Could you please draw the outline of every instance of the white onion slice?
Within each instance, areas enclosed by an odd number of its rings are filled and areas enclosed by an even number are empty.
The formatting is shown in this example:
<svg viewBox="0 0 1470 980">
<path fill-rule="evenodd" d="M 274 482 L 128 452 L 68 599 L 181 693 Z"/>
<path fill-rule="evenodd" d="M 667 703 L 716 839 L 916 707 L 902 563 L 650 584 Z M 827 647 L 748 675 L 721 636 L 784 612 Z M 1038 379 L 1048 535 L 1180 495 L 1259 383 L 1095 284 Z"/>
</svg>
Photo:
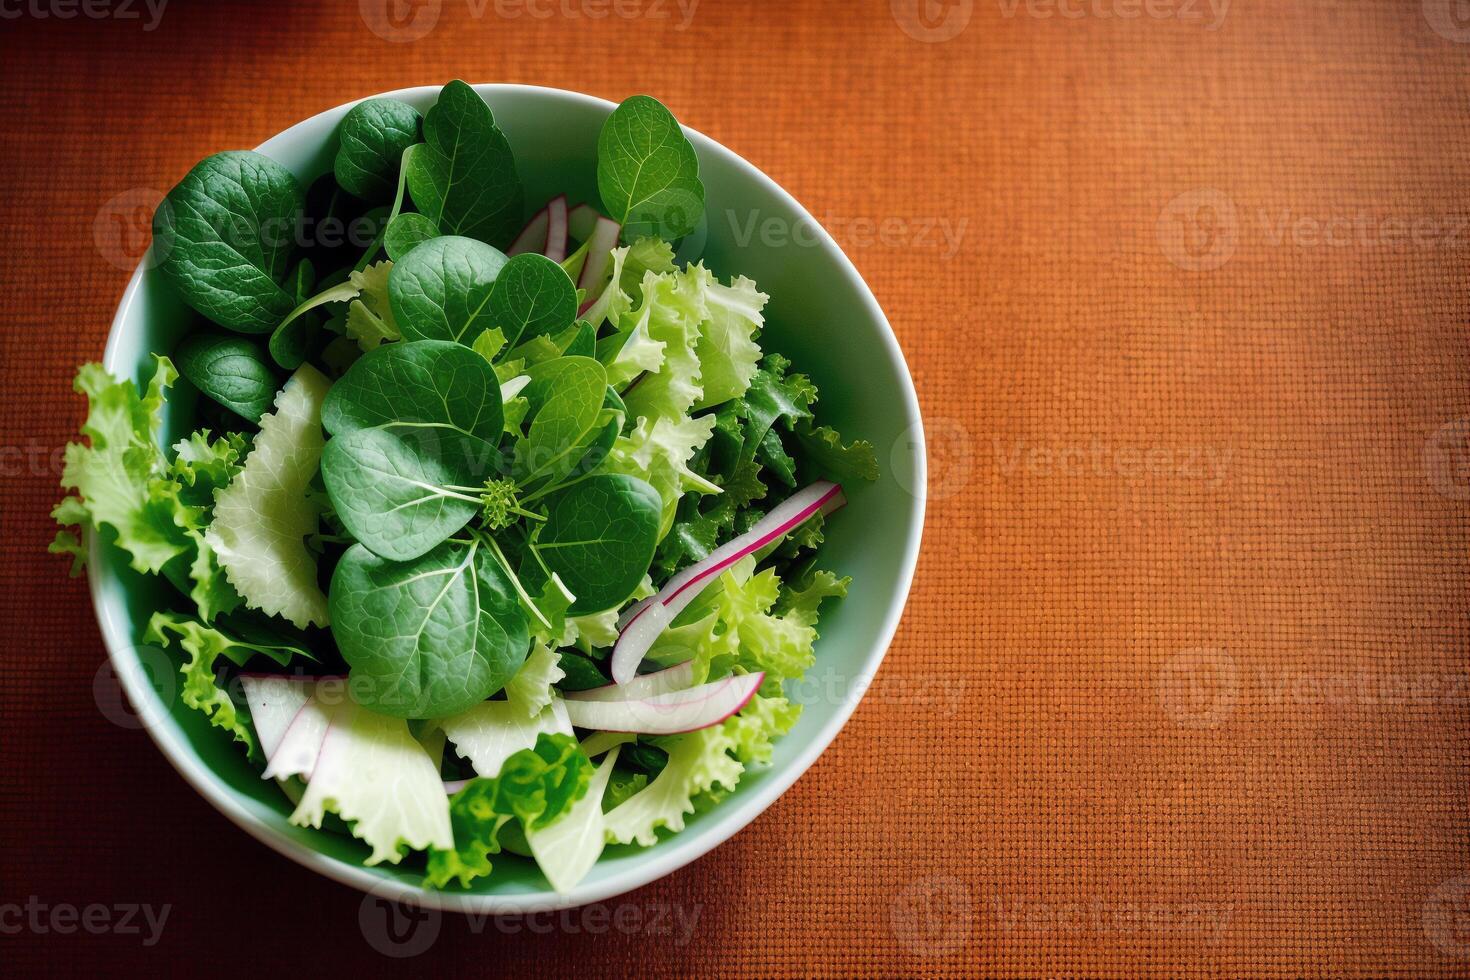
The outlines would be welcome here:
<svg viewBox="0 0 1470 980">
<path fill-rule="evenodd" d="M 690 660 L 662 670 L 637 676 L 623 684 L 612 684 L 575 692 L 568 692 L 563 696 L 569 701 L 620 701 L 637 700 L 688 688 L 692 682 L 694 662 Z"/>
<path fill-rule="evenodd" d="M 574 726 L 600 731 L 660 735 L 677 734 L 707 728 L 724 720 L 745 706 L 763 682 L 764 673 L 728 677 L 696 687 L 629 701 L 566 701 L 566 708 Z"/>
</svg>

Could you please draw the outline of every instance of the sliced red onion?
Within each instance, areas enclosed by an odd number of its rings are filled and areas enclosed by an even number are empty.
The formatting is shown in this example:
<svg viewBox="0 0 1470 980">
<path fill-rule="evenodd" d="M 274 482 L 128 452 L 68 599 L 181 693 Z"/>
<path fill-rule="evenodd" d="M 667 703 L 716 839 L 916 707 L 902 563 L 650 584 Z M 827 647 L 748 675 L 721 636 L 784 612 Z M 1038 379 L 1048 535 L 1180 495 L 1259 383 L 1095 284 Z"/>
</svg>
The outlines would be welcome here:
<svg viewBox="0 0 1470 980">
<path fill-rule="evenodd" d="M 544 253 L 548 243 L 549 217 L 549 207 L 544 207 L 534 215 L 512 243 L 506 254 L 512 256 L 528 252 Z"/>
<path fill-rule="evenodd" d="M 714 550 L 709 556 L 674 575 L 654 598 L 628 618 L 615 645 L 611 665 L 613 680 L 620 685 L 634 679 L 638 667 L 657 638 L 681 611 L 690 604 L 715 577 L 741 559 L 777 541 L 818 513 L 827 513 L 845 504 L 840 485 L 825 481 L 817 481 L 794 494 L 769 512 L 749 531 Z"/>
<path fill-rule="evenodd" d="M 694 677 L 694 664 L 692 660 L 662 670 L 637 676 L 625 684 L 611 684 L 585 690 L 566 693 L 565 698 L 569 701 L 627 701 L 647 698 L 688 688 Z"/>
<path fill-rule="evenodd" d="M 628 701 L 567 701 L 567 709 L 573 724 L 578 727 L 603 731 L 658 735 L 677 734 L 707 728 L 724 720 L 745 706 L 763 682 L 764 673 L 726 677 L 704 685 Z"/>
<path fill-rule="evenodd" d="M 560 195 L 550 201 L 547 207 L 548 215 L 548 228 L 544 254 L 553 261 L 560 263 L 566 258 L 567 248 L 568 215 L 565 195 Z"/>
<path fill-rule="evenodd" d="M 616 247 L 621 229 L 620 224 L 605 217 L 599 216 L 588 240 L 588 249 L 581 275 L 578 280 L 577 287 L 586 291 L 586 297 L 578 315 L 586 312 L 600 296 L 600 291 L 595 296 L 593 291 L 603 286 L 602 279 L 606 273 L 611 257 L 612 250 Z"/>
</svg>

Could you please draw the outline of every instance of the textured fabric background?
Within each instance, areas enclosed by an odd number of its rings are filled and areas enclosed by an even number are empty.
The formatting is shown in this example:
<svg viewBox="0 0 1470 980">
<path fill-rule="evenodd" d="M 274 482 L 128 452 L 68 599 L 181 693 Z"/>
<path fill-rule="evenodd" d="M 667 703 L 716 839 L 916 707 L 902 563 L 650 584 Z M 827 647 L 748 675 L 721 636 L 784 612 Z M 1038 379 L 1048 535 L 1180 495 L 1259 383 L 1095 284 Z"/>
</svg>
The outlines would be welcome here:
<svg viewBox="0 0 1470 980">
<path fill-rule="evenodd" d="M 1470 390 L 1470 26 L 1451 3 L 1235 0 L 866 0 L 735 4 L 578 0 L 496 0 L 421 2 L 384 21 L 381 3 L 169 3 L 154 28 L 143 4 L 0 1 L 0 430 L 3 446 L 0 695 L 0 963 L 10 970 L 256 972 L 394 967 L 365 939 L 359 895 L 306 872 L 236 830 L 184 785 L 144 735 L 110 725 L 93 700 L 102 649 L 83 585 L 46 553 L 61 446 L 83 416 L 68 386 L 77 363 L 97 357 L 156 197 L 207 152 L 249 145 L 349 97 L 452 78 L 556 84 L 615 99 L 646 91 L 769 173 L 828 224 L 884 304 L 913 369 L 929 430 L 933 486 L 925 551 L 903 625 L 875 686 L 835 744 L 790 792 L 718 853 L 600 910 L 525 922 L 429 922 L 413 970 L 498 975 L 1463 974 L 1470 970 L 1469 666 Z M 76 932 L 27 906 L 171 905 L 161 938 Z"/>
</svg>

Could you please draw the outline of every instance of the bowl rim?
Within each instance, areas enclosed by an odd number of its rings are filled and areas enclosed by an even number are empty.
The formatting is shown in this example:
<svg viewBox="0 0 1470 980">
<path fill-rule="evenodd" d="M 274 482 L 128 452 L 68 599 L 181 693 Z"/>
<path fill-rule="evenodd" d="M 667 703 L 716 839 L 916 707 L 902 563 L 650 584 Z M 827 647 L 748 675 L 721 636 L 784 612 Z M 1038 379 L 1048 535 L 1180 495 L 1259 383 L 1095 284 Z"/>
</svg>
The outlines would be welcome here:
<svg viewBox="0 0 1470 980">
<path fill-rule="evenodd" d="M 891 594 L 881 627 L 852 683 L 861 685 L 858 696 L 844 699 L 798 755 L 758 787 L 723 801 L 719 818 L 702 837 L 674 836 L 643 852 L 648 858 L 599 882 L 585 881 L 564 895 L 549 890 L 503 895 L 440 891 L 375 874 L 371 869 L 342 861 L 278 831 L 249 812 L 234 793 L 210 768 L 194 758 L 180 732 L 164 724 L 143 725 L 166 760 L 199 794 L 230 821 L 278 853 L 334 881 L 373 896 L 432 910 L 497 915 L 561 910 L 610 899 L 653 882 L 704 856 L 747 826 L 790 788 L 831 744 L 866 693 L 894 637 L 909 595 L 917 562 L 927 500 L 927 457 L 920 407 L 909 367 L 889 322 L 865 281 L 826 229 L 783 187 L 739 154 L 701 132 L 684 125 L 684 133 L 703 154 L 723 156 L 745 177 L 761 185 L 815 230 L 819 247 L 835 255 L 842 275 L 877 324 L 886 358 L 901 368 L 901 398 L 906 414 L 904 430 L 913 442 L 913 477 L 909 492 L 914 499 L 901 560 L 899 587 Z M 134 643 L 103 597 L 105 575 L 100 535 L 88 534 L 88 589 L 110 662 L 132 706 L 140 712 L 157 694 L 127 659 Z M 104 368 L 116 376 L 120 368 L 130 377 L 135 365 L 119 365 L 121 333 L 149 266 L 146 253 L 128 283 L 110 327 L 103 357 Z M 348 101 L 293 124 L 258 145 L 255 150 L 268 154 L 276 141 L 288 141 L 292 132 L 372 98 L 422 99 L 442 88 L 430 85 L 403 88 Z M 471 86 L 482 95 L 532 92 L 611 111 L 617 104 L 599 97 L 548 86 L 490 83 Z"/>
</svg>

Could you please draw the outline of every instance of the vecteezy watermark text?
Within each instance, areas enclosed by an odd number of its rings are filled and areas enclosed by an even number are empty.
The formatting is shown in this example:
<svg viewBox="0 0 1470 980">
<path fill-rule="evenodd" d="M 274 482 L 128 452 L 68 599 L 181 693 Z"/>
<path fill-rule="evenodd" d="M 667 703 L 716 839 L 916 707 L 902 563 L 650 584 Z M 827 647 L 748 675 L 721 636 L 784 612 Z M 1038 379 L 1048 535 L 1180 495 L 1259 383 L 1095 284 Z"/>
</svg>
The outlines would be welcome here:
<svg viewBox="0 0 1470 980">
<path fill-rule="evenodd" d="M 622 901 L 614 903 L 594 903 L 574 908 L 556 909 L 544 908 L 499 915 L 471 912 L 455 916 L 475 935 L 491 930 L 504 935 L 547 935 L 555 933 L 601 935 L 610 933 L 666 939 L 681 949 L 690 942 L 703 910 L 703 904 Z M 359 911 L 359 927 L 364 938 L 373 949 L 389 958 L 402 959 L 420 955 L 435 944 L 443 928 L 444 913 L 394 899 L 386 889 L 365 895 Z"/>
<path fill-rule="evenodd" d="M 1033 19 L 1053 19 L 1077 20 L 1088 18 L 1103 20 L 1174 20 L 1184 23 L 1196 23 L 1211 31 L 1216 30 L 1222 25 L 1230 5 L 1230 0 L 997 0 L 1003 17 L 1010 19 L 1022 14 Z"/>
<path fill-rule="evenodd" d="M 94 20 L 143 20 L 146 14 L 147 19 L 142 25 L 142 31 L 150 32 L 158 27 L 169 0 L 0 0 L 0 20 L 18 20 L 23 18 L 69 20 L 79 17 Z"/>
<path fill-rule="evenodd" d="M 1230 447 L 1175 447 L 1123 445 L 1113 446 L 1096 439 L 1085 445 L 1033 445 L 1020 441 L 1007 445 L 999 439 L 993 439 L 994 459 L 1001 474 L 1008 477 L 1020 473 L 1035 478 L 1072 477 L 1090 474 L 1101 477 L 1120 477 L 1129 483 L 1149 479 L 1174 479 L 1198 482 L 1211 489 L 1219 487 L 1225 480 L 1233 454 Z"/>
<path fill-rule="evenodd" d="M 477 21 L 491 15 L 503 20 L 531 19 L 536 20 L 562 19 L 599 21 L 609 18 L 629 20 L 673 21 L 673 30 L 682 31 L 689 27 L 696 13 L 700 0 L 462 0 L 470 16 Z M 363 21 L 372 32 L 384 40 L 397 43 L 410 42 L 424 38 L 436 27 L 447 0 L 359 0 L 359 11 Z"/>
<path fill-rule="evenodd" d="M 146 903 L 92 903 L 84 905 L 47 902 L 32 894 L 23 902 L 0 903 L 0 935 L 17 935 L 26 932 L 37 935 L 70 935 L 79 932 L 92 935 L 142 936 L 142 946 L 151 947 L 158 943 L 172 909 L 172 904 L 153 905 Z"/>
<path fill-rule="evenodd" d="M 875 247 L 938 251 L 940 259 L 950 260 L 958 253 L 969 221 L 967 216 L 956 221 L 944 216 L 926 217 L 824 215 L 819 222 L 805 219 L 790 220 L 776 215 L 764 215 L 760 210 L 740 211 L 727 208 L 724 214 L 737 247 L 744 248 L 755 242 L 766 248 L 780 248 L 788 246 L 814 247 L 823 241 L 819 228 L 825 228 L 844 247 L 863 249 Z"/>
</svg>

